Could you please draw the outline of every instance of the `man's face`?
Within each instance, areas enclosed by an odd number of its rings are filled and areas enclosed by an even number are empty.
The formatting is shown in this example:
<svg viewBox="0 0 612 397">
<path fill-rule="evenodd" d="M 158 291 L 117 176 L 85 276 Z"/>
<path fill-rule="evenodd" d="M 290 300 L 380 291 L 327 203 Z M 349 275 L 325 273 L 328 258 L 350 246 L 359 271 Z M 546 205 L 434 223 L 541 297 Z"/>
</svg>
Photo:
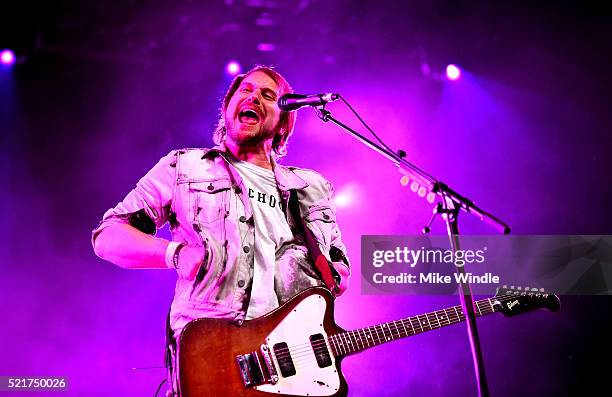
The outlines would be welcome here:
<svg viewBox="0 0 612 397">
<path fill-rule="evenodd" d="M 258 71 L 248 75 L 242 82 L 230 100 L 225 112 L 225 124 L 227 131 L 226 139 L 239 146 L 253 146 L 273 138 L 280 130 L 279 120 L 281 112 L 276 102 L 279 96 L 278 87 L 272 78 L 262 71 Z"/>
</svg>

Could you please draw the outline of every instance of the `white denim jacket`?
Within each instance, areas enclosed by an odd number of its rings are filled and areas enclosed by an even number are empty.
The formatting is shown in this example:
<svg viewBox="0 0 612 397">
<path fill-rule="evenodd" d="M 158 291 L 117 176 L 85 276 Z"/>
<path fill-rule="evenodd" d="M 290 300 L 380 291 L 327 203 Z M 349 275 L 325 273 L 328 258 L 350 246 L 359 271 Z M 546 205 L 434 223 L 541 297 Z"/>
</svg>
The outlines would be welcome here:
<svg viewBox="0 0 612 397">
<path fill-rule="evenodd" d="M 106 212 L 100 225 L 92 232 L 92 244 L 103 229 L 112 223 L 128 223 L 146 233 L 155 234 L 156 229 L 169 222 L 173 240 L 205 248 L 205 258 L 195 280 L 178 279 L 170 314 L 170 324 L 176 336 L 190 320 L 202 317 L 223 318 L 240 322 L 244 320 L 249 302 L 254 268 L 255 231 L 248 191 L 238 173 L 227 160 L 222 148 L 211 149 L 184 149 L 171 152 L 160 160 L 138 183 L 136 187 L 115 207 Z M 296 190 L 302 216 L 315 237 L 321 251 L 330 261 L 342 261 L 349 266 L 340 232 L 336 222 L 335 207 L 331 199 L 333 186 L 318 173 L 310 170 L 282 166 L 274 162 L 273 167 L 284 211 L 295 238 L 277 250 L 274 288 L 280 304 L 301 290 L 321 283 L 308 255 L 308 251 L 288 208 L 290 190 Z"/>
</svg>

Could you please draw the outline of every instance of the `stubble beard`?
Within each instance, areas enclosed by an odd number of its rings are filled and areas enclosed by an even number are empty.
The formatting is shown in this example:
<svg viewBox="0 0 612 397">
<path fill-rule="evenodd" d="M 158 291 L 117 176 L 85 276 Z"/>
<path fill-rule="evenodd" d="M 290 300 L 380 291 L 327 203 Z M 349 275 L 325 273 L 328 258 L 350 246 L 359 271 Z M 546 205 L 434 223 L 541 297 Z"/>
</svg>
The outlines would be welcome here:
<svg viewBox="0 0 612 397">
<path fill-rule="evenodd" d="M 257 146 L 269 139 L 273 139 L 274 134 L 272 132 L 265 130 L 263 126 L 259 124 L 252 126 L 248 126 L 246 130 L 242 123 L 232 120 L 226 120 L 226 132 L 229 136 L 231 134 L 233 142 L 237 145 L 243 147 L 248 147 Z"/>
</svg>

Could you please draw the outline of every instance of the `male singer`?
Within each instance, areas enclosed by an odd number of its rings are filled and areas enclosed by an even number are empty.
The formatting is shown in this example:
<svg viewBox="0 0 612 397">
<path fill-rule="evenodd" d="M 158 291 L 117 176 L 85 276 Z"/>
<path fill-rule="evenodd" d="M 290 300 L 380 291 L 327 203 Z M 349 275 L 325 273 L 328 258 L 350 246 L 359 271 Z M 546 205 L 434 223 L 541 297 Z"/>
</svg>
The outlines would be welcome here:
<svg viewBox="0 0 612 397">
<path fill-rule="evenodd" d="M 260 66 L 234 78 L 221 104 L 221 116 L 214 134 L 215 147 L 210 149 L 185 149 L 172 151 L 158 162 L 138 183 L 118 205 L 106 212 L 100 225 L 93 231 L 92 242 L 97 256 L 125 268 L 168 268 L 177 271 L 178 278 L 170 313 L 170 324 L 175 341 L 186 324 L 192 320 L 203 317 L 228 319 L 241 324 L 243 320 L 261 316 L 277 307 L 298 292 L 308 287 L 322 284 L 320 272 L 312 265 L 311 254 L 318 249 L 328 260 L 340 295 L 347 288 L 350 269 L 336 219 L 331 184 L 315 171 L 279 165 L 276 161 L 286 154 L 287 144 L 295 125 L 295 112 L 281 111 L 277 102 L 281 96 L 293 91 L 286 79 L 272 68 Z M 168 221 L 173 241 L 153 237 L 156 230 Z M 315 246 L 307 243 L 306 233 L 314 236 Z"/>
</svg>

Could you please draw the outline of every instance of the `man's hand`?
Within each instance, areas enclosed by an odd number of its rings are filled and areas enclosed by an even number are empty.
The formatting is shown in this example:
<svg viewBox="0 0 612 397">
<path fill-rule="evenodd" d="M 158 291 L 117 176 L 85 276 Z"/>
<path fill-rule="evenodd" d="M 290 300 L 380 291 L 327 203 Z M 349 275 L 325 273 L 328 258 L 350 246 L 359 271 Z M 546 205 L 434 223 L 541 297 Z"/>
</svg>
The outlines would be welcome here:
<svg viewBox="0 0 612 397">
<path fill-rule="evenodd" d="M 190 280 L 194 280 L 203 262 L 204 258 L 205 248 L 201 246 L 193 246 L 185 245 L 179 250 L 177 271 L 179 278 Z"/>
<path fill-rule="evenodd" d="M 339 292 L 337 296 L 341 296 L 345 292 L 348 287 L 349 283 L 350 269 L 342 262 L 332 262 L 333 268 L 337 271 L 340 276 L 341 281 L 338 286 Z"/>
</svg>

